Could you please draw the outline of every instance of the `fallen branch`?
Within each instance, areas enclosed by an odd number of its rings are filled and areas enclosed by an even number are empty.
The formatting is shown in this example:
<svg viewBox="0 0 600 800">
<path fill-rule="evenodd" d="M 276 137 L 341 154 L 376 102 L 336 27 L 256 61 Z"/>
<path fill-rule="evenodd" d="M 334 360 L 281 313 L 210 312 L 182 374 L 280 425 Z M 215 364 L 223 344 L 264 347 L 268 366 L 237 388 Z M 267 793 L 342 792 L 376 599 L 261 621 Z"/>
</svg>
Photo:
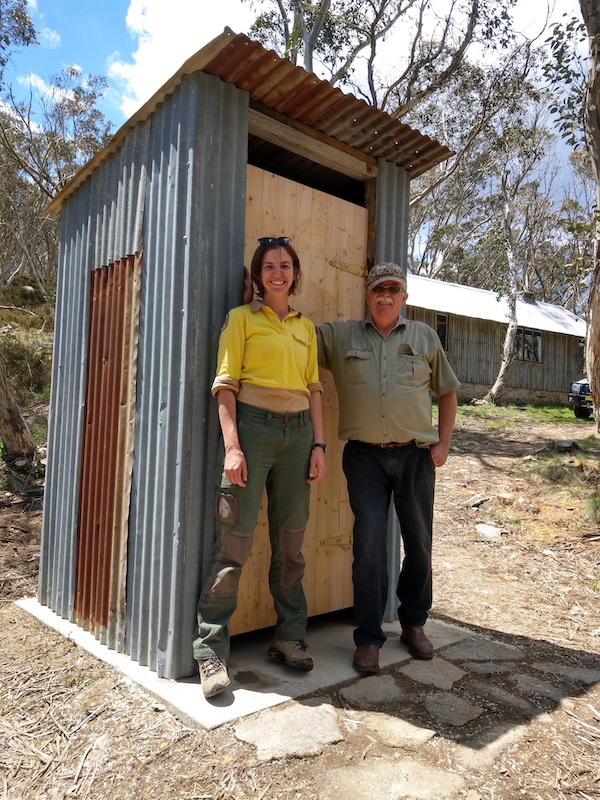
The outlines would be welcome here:
<svg viewBox="0 0 600 800">
<path fill-rule="evenodd" d="M 34 317 L 38 317 L 38 315 L 31 311 L 20 307 L 0 305 L 0 309 L 4 310 L 19 311 L 30 315 Z"/>
</svg>

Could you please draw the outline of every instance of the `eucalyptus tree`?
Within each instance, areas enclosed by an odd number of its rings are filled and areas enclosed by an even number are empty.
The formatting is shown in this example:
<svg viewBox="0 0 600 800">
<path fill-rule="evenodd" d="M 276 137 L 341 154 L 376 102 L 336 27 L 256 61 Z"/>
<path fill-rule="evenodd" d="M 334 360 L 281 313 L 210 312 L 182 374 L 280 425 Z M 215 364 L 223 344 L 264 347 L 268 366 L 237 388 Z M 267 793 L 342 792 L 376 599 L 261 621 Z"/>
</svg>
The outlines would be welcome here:
<svg viewBox="0 0 600 800">
<path fill-rule="evenodd" d="M 442 13 L 436 0 L 246 0 L 258 13 L 250 32 L 253 37 L 312 72 L 317 64 L 332 85 L 346 85 L 370 104 L 401 117 L 442 87 L 459 68 L 469 47 L 476 44 L 495 50 L 507 46 L 513 38 L 511 11 L 517 0 L 450 0 Z"/>
<path fill-rule="evenodd" d="M 86 75 L 71 67 L 55 78 L 41 91 L 32 91 L 27 102 L 19 101 L 8 91 L 0 108 L 0 280 L 8 283 L 18 274 L 24 275 L 35 284 L 41 296 L 51 301 L 54 292 L 58 251 L 57 221 L 43 212 L 48 202 L 92 156 L 106 144 L 111 126 L 97 108 L 97 101 L 105 87 L 105 79 Z M 0 358 L 0 437 L 3 441 L 7 458 L 13 461 L 21 456 L 29 461 L 35 459 L 36 448 L 22 415 L 9 388 L 4 359 Z"/>
<path fill-rule="evenodd" d="M 3 77 L 5 68 L 14 50 L 37 43 L 35 30 L 27 10 L 27 0 L 0 0 L 0 90 L 4 83 Z"/>
<path fill-rule="evenodd" d="M 540 99 L 540 91 L 531 75 L 535 65 L 535 55 L 526 43 L 510 48 L 503 63 L 479 64 L 465 60 L 461 68 L 435 96 L 413 111 L 407 121 L 455 151 L 456 157 L 433 168 L 411 182 L 411 211 L 409 252 L 411 267 L 417 273 L 460 281 L 479 286 L 476 264 L 471 264 L 473 275 L 458 266 L 471 241 L 480 239 L 491 223 L 496 209 L 490 209 L 486 199 L 490 192 L 490 178 L 494 156 L 491 146 L 501 136 L 508 115 L 518 121 L 527 107 Z"/>
<path fill-rule="evenodd" d="M 600 0 L 578 0 L 582 19 L 574 17 L 554 26 L 549 42 L 553 58 L 548 62 L 546 75 L 556 94 L 556 99 L 552 107 L 557 116 L 564 136 L 574 148 L 584 145 L 587 152 L 596 190 L 594 213 L 594 260 L 589 289 L 588 325 L 586 340 L 586 366 L 593 399 L 598 430 L 600 431 L 600 106 Z M 582 38 L 587 40 L 587 53 L 582 53 L 580 45 Z"/>
<path fill-rule="evenodd" d="M 517 327 L 516 306 L 518 292 L 525 291 L 539 299 L 562 303 L 568 293 L 575 304 L 576 276 L 581 275 L 581 266 L 566 249 L 567 211 L 575 218 L 578 208 L 560 202 L 555 141 L 547 120 L 547 99 L 533 82 L 522 82 L 514 103 L 500 104 L 496 114 L 488 118 L 474 144 L 443 182 L 432 171 L 415 182 L 419 200 L 413 209 L 410 228 L 409 265 L 414 272 L 499 292 L 507 299 L 510 315 L 497 377 L 486 399 L 497 403 L 501 398 L 514 357 Z M 476 106 L 470 94 L 456 93 L 452 113 L 455 120 L 468 119 L 468 110 Z M 563 268 L 569 261 L 572 272 L 566 276 Z M 457 123 L 455 135 L 465 138 Z M 445 164 L 437 170 L 449 169 Z M 578 228 L 571 226 L 572 235 Z"/>
<path fill-rule="evenodd" d="M 84 164 L 107 143 L 111 126 L 96 105 L 106 86 L 105 78 L 84 75 L 77 68 L 69 68 L 51 80 L 48 86 L 31 92 L 27 101 L 18 101 L 10 91 L 0 112 L 0 162 L 3 166 L 0 176 L 0 201 L 3 213 L 0 223 L 0 241 L 5 245 L 0 257 L 0 272 L 9 280 L 18 273 L 30 275 L 41 294 L 46 297 L 53 291 L 57 258 L 57 221 L 44 215 L 44 208 Z"/>
<path fill-rule="evenodd" d="M 584 111 L 586 142 L 596 186 L 595 229 L 596 247 L 594 267 L 590 290 L 590 295 L 586 358 L 588 373 L 593 400 L 597 427 L 600 432 L 600 106 L 600 0 L 580 0 L 580 6 L 588 38 L 588 58 L 589 68 L 584 97 Z"/>
<path fill-rule="evenodd" d="M 511 121 L 510 129 L 504 130 L 494 149 L 497 159 L 496 165 L 500 207 L 499 228 L 503 242 L 506 267 L 504 274 L 504 289 L 502 293 L 508 302 L 509 316 L 497 378 L 484 399 L 496 403 L 501 400 L 515 355 L 515 343 L 518 326 L 516 307 L 520 289 L 529 289 L 528 267 L 532 253 L 536 248 L 536 227 L 530 219 L 532 198 L 538 197 L 540 182 L 540 167 L 547 151 L 550 135 L 542 122 L 538 109 L 534 111 L 532 118 L 522 122 Z"/>
</svg>

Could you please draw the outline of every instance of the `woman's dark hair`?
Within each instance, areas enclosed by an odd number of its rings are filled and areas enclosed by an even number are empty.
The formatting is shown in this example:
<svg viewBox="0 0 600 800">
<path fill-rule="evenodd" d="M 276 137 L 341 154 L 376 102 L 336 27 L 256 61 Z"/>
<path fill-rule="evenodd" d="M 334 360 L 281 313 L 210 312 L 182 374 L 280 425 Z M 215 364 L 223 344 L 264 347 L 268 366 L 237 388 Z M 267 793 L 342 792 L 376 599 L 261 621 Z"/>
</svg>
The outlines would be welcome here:
<svg viewBox="0 0 600 800">
<path fill-rule="evenodd" d="M 290 295 L 296 294 L 301 285 L 301 270 L 299 258 L 294 248 L 289 243 L 284 245 L 275 242 L 264 245 L 260 245 L 256 250 L 252 258 L 250 272 L 256 295 L 260 299 L 264 299 L 264 287 L 261 280 L 262 263 L 267 252 L 274 249 L 280 248 L 286 251 L 292 259 L 294 278 L 289 291 Z"/>
</svg>

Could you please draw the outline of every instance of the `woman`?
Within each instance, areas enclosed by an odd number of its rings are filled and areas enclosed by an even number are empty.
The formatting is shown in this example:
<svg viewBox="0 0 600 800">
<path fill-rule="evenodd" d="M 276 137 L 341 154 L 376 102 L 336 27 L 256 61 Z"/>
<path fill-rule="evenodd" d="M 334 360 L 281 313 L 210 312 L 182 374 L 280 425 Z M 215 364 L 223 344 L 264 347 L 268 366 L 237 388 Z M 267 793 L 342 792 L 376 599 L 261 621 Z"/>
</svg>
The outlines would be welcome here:
<svg viewBox="0 0 600 800">
<path fill-rule="evenodd" d="M 204 586 L 198 606 L 198 635 L 194 643 L 194 655 L 198 662 L 203 691 L 208 698 L 220 693 L 230 684 L 225 663 L 229 652 L 229 623 L 237 603 L 237 591 L 242 568 L 249 556 L 263 490 L 267 488 L 271 558 L 269 585 L 277 616 L 273 642 L 267 653 L 277 661 L 304 672 L 314 667 L 304 640 L 307 620 L 307 605 L 302 586 L 304 563 L 301 549 L 309 512 L 310 485 L 321 481 L 325 473 L 321 396 L 323 389 L 318 377 L 316 333 L 311 321 L 289 307 L 289 297 L 298 291 L 301 281 L 300 263 L 288 237 L 262 237 L 251 263 L 251 275 L 256 297 L 251 303 L 233 309 L 227 316 L 219 340 L 217 372 L 211 392 L 217 397 L 223 447 L 218 464 L 216 509 L 217 537 L 209 576 Z"/>
</svg>

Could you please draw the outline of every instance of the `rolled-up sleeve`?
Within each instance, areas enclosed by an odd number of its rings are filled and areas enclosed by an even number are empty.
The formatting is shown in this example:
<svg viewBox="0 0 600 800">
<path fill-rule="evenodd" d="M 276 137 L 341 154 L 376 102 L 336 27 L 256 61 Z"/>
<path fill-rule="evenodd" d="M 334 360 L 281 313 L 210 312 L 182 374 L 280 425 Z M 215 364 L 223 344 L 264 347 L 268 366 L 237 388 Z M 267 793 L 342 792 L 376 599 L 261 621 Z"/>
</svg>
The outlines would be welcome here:
<svg viewBox="0 0 600 800">
<path fill-rule="evenodd" d="M 211 393 L 215 396 L 221 388 L 231 389 L 237 394 L 239 392 L 246 335 L 244 321 L 241 315 L 230 312 L 221 333 L 219 340 L 216 375 L 211 388 Z"/>
<path fill-rule="evenodd" d="M 313 333 L 309 345 L 308 359 L 306 375 L 306 382 L 307 388 L 310 393 L 317 391 L 322 392 L 323 388 L 322 384 L 319 378 L 319 370 L 317 340 L 317 335 L 316 330 L 313 325 Z"/>
</svg>

